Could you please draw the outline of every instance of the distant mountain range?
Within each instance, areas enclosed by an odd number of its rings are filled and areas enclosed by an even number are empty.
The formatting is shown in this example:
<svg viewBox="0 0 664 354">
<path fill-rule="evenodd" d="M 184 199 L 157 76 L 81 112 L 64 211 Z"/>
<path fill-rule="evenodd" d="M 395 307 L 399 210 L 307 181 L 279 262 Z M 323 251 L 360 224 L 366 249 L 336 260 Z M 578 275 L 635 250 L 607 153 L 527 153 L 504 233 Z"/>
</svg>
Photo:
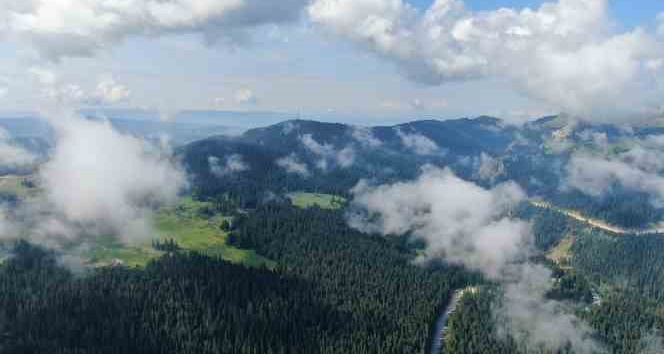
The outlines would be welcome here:
<svg viewBox="0 0 664 354">
<path fill-rule="evenodd" d="M 567 162 L 575 151 L 592 148 L 593 138 L 601 134 L 611 144 L 628 137 L 634 138 L 663 133 L 663 129 L 656 126 L 642 126 L 630 129 L 613 125 L 597 125 L 573 120 L 563 116 L 545 117 L 520 126 L 511 125 L 497 118 L 484 116 L 472 119 L 466 118 L 445 121 L 431 120 L 418 121 L 391 126 L 361 127 L 337 123 L 328 123 L 305 120 L 290 120 L 266 127 L 252 129 L 236 137 L 217 136 L 195 142 L 177 150 L 196 181 L 194 185 L 204 195 L 224 195 L 230 191 L 249 188 L 256 191 L 255 202 L 259 201 L 268 192 L 280 193 L 298 190 L 318 191 L 345 194 L 363 178 L 377 183 L 392 182 L 416 177 L 425 165 L 451 168 L 463 178 L 487 186 L 510 180 L 517 182 L 532 196 L 539 196 L 563 206 L 573 207 L 589 211 L 592 216 L 609 210 L 623 212 L 616 219 L 634 219 L 630 213 L 642 212 L 645 207 L 649 215 L 658 213 L 643 194 L 615 190 L 615 195 L 596 197 L 589 196 L 577 191 L 564 189 Z M 236 171 L 229 170 L 221 176 L 210 168 L 210 160 L 223 163 L 231 157 L 241 160 L 246 168 Z M 638 204 L 639 208 L 616 208 L 616 199 L 627 205 Z"/>
<path fill-rule="evenodd" d="M 575 151 L 594 150 L 594 139 L 600 136 L 614 148 L 620 149 L 623 141 L 664 133 L 664 126 L 657 124 L 629 127 L 581 122 L 562 116 L 546 117 L 518 126 L 487 116 L 449 120 L 424 120 L 390 126 L 368 127 L 295 119 L 245 131 L 220 124 L 216 118 L 230 119 L 230 113 L 218 112 L 214 116 L 204 112 L 185 112 L 172 122 L 159 121 L 141 111 L 117 111 L 105 117 L 121 132 L 156 141 L 167 135 L 194 179 L 193 187 L 208 196 L 217 196 L 244 189 L 255 190 L 251 203 L 256 203 L 269 194 L 303 190 L 347 194 L 362 178 L 378 183 L 393 182 L 416 177 L 425 165 L 450 168 L 463 178 L 487 187 L 508 180 L 517 182 L 532 196 L 538 196 L 562 206 L 584 210 L 590 215 L 622 220 L 636 220 L 622 226 L 635 227 L 654 221 L 653 217 L 663 211 L 648 203 L 649 195 L 614 188 L 610 194 L 594 197 L 565 188 L 566 165 Z M 0 119 L 0 127 L 8 131 L 14 142 L 41 156 L 45 156 L 53 145 L 52 128 L 43 121 L 29 117 Z M 237 119 L 254 119 L 260 113 L 233 116 Z M 266 115 L 264 120 L 279 119 L 278 115 Z M 91 115 L 91 119 L 102 119 Z"/>
</svg>

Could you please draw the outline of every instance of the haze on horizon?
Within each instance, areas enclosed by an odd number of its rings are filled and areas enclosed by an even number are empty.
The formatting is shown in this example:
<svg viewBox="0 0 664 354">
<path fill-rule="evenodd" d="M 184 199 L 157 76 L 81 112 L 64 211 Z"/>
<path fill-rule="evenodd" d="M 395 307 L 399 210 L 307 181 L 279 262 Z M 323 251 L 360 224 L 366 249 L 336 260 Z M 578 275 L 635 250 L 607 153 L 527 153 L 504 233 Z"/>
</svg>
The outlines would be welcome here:
<svg viewBox="0 0 664 354">
<path fill-rule="evenodd" d="M 158 1 L 134 0 L 112 4 L 102 1 L 59 0 L 55 1 L 34 0 L 25 2 L 9 1 L 0 5 L 0 49 L 9 54 L 0 58 L 0 112 L 41 112 L 45 105 L 65 105 L 80 108 L 126 108 L 156 111 L 167 118 L 182 110 L 277 112 L 309 118 L 358 124 L 392 123 L 424 118 L 452 118 L 487 114 L 515 121 L 564 112 L 587 119 L 622 122 L 659 116 L 663 107 L 658 101 L 664 91 L 661 74 L 664 69 L 664 7 L 655 0 L 641 1 L 637 6 L 625 0 L 494 1 L 456 0 L 419 1 L 391 0 L 290 0 L 268 5 L 255 0 Z"/>
</svg>

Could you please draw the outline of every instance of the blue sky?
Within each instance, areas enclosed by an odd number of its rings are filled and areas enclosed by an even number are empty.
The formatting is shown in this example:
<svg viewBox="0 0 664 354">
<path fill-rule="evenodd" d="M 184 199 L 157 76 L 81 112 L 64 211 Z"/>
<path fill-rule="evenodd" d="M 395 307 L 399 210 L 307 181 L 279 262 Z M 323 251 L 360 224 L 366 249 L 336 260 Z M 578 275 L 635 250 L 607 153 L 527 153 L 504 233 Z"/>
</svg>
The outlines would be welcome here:
<svg viewBox="0 0 664 354">
<path fill-rule="evenodd" d="M 664 5 L 661 0 L 610 0 L 611 11 L 613 16 L 626 26 L 636 26 L 653 21 L 657 13 L 664 11 Z M 493 10 L 500 7 L 521 8 L 527 7 L 534 8 L 545 2 L 540 0 L 467 0 L 466 3 L 468 8 L 475 10 Z M 426 8 L 433 2 L 430 0 L 413 0 L 412 3 L 421 8 Z"/>
<path fill-rule="evenodd" d="M 31 80 L 25 80 L 26 68 L 40 67 L 57 73 L 61 87 L 75 85 L 88 96 L 93 95 L 99 81 L 111 77 L 131 90 L 131 96 L 116 105 L 123 107 L 140 108 L 170 112 L 187 109 L 273 111 L 293 113 L 301 112 L 305 117 L 329 120 L 343 120 L 366 124 L 389 123 L 427 117 L 449 118 L 487 114 L 503 117 L 529 118 L 555 113 L 578 104 L 556 92 L 525 91 L 532 83 L 515 76 L 523 74 L 518 72 L 506 76 L 494 75 L 479 80 L 453 79 L 431 85 L 411 78 L 410 71 L 419 64 L 407 63 L 390 53 L 372 48 L 373 42 L 364 42 L 347 33 L 337 33 L 303 19 L 289 23 L 269 24 L 252 29 L 252 42 L 247 45 L 229 45 L 223 40 L 211 45 L 203 41 L 200 33 L 167 34 L 148 37 L 127 35 L 104 46 L 104 50 L 80 57 L 65 56 L 54 61 L 40 55 L 40 48 L 17 39 L 0 42 L 0 52 L 12 54 L 0 56 L 0 111 L 34 110 L 35 97 L 39 92 Z M 610 0 L 610 17 L 618 25 L 611 30 L 619 34 L 638 26 L 646 26 L 650 33 L 654 32 L 656 15 L 664 10 L 662 0 Z M 465 8 L 472 11 L 490 11 L 502 7 L 520 9 L 527 6 L 536 9 L 543 1 L 525 0 L 465 0 Z M 597 106 L 610 95 L 588 94 L 587 99 Z M 423 10 L 431 5 L 432 0 L 412 0 L 413 4 Z M 657 65 L 657 58 L 648 58 L 638 65 Z M 605 75 L 586 78 L 591 81 L 602 80 Z M 617 82 L 628 88 L 629 82 Z M 514 65 L 509 60 L 500 65 Z M 102 38 L 106 33 L 93 33 Z M 444 51 L 434 55 L 445 55 Z"/>
</svg>

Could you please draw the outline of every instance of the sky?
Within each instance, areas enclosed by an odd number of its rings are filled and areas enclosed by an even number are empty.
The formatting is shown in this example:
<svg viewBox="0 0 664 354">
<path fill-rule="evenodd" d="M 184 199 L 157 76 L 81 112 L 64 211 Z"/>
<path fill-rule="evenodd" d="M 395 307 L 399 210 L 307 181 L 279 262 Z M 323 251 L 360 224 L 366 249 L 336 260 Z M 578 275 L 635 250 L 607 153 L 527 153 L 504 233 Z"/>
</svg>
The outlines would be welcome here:
<svg viewBox="0 0 664 354">
<path fill-rule="evenodd" d="M 610 3 L 612 15 L 624 26 L 637 26 L 654 20 L 656 14 L 660 12 L 664 9 L 664 5 L 659 0 L 642 0 L 638 1 L 622 0 L 613 0 Z M 540 5 L 545 1 L 537 0 L 467 0 L 468 7 L 477 10 L 491 10 L 502 7 L 510 7 L 517 8 L 530 7 L 532 8 Z M 431 0 L 418 0 L 412 2 L 418 6 L 425 7 L 431 4 Z"/>
<path fill-rule="evenodd" d="M 110 10 L 101 0 L 33 0 L 0 4 L 0 112 L 37 111 L 44 100 L 71 101 L 82 106 L 145 109 L 169 113 L 185 110 L 268 111 L 300 114 L 306 118 L 366 124 L 390 123 L 425 118 L 454 118 L 464 116 L 493 115 L 515 121 L 563 112 L 605 120 L 630 119 L 659 112 L 658 100 L 664 84 L 652 80 L 653 72 L 664 66 L 657 16 L 664 11 L 664 3 L 656 0 L 560 0 L 543 9 L 541 0 L 438 0 L 438 8 L 429 0 L 286 0 L 278 6 L 255 0 L 167 0 L 175 8 L 167 8 L 154 0 L 126 0 Z M 472 31 L 462 26 L 469 17 L 476 22 Z M 508 17 L 500 8 L 512 9 Z M 634 92 L 633 97 L 624 97 L 623 92 Z M 147 14 L 154 19 L 143 24 Z M 531 14 L 521 11 L 529 6 Z"/>
</svg>

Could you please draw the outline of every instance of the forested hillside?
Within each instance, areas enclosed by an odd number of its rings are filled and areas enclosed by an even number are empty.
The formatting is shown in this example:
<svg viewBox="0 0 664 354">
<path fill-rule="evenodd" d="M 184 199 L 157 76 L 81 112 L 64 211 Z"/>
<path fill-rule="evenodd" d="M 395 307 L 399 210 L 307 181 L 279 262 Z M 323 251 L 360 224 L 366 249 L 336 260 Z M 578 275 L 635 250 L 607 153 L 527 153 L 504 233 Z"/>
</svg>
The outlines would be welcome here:
<svg viewBox="0 0 664 354">
<path fill-rule="evenodd" d="M 560 206 L 582 211 L 587 215 L 600 219 L 611 220 L 614 224 L 629 228 L 644 227 L 660 220 L 663 211 L 647 193 L 618 185 L 613 186 L 599 197 L 568 187 L 566 166 L 575 153 L 593 152 L 598 149 L 592 137 L 601 136 L 613 151 L 621 152 L 636 138 L 646 139 L 660 132 L 656 129 L 636 128 L 630 134 L 612 125 L 596 125 L 568 120 L 564 117 L 548 117 L 520 126 L 510 125 L 496 118 L 480 117 L 442 121 L 434 120 L 420 121 L 392 126 L 365 127 L 300 120 L 289 121 L 264 128 L 253 129 L 238 137 L 214 137 L 193 143 L 177 150 L 184 164 L 195 179 L 194 187 L 198 194 L 207 198 L 242 194 L 243 203 L 254 206 L 265 198 L 266 191 L 279 194 L 298 191 L 317 192 L 344 195 L 362 179 L 369 179 L 376 183 L 386 183 L 415 178 L 426 164 L 452 168 L 457 175 L 486 187 L 510 180 L 516 182 L 531 195 L 542 197 Z M 222 159 L 239 155 L 249 169 L 221 177 L 210 172 L 209 157 Z M 300 166 L 298 171 L 291 171 L 282 164 L 285 159 Z"/>
<path fill-rule="evenodd" d="M 275 270 L 247 268 L 193 253 L 177 251 L 149 264 L 145 269 L 101 268 L 83 277 L 74 276 L 58 265 L 54 254 L 24 243 L 17 244 L 12 257 L 0 266 L 0 301 L 4 353 L 324 353 L 401 353 L 421 352 L 427 346 L 431 328 L 436 316 L 454 289 L 480 280 L 459 269 L 446 267 L 423 268 L 411 264 L 412 252 L 382 238 L 363 235 L 347 227 L 341 213 L 317 208 L 300 209 L 284 204 L 269 204 L 238 220 L 232 235 L 235 245 L 252 248 L 277 262 Z"/>
<path fill-rule="evenodd" d="M 125 244 L 93 244 L 92 253 L 104 252 L 106 263 L 87 258 L 85 271 L 74 274 L 63 266 L 63 251 L 48 251 L 19 241 L 0 266 L 0 353 L 421 353 L 431 348 L 437 319 L 456 290 L 478 285 L 480 290 L 466 295 L 449 319 L 443 353 L 550 353 L 540 348 L 530 349 L 503 332 L 493 310 L 500 303 L 503 289 L 480 275 L 442 262 L 415 265 L 414 261 L 426 245 L 405 234 L 384 236 L 365 234 L 349 226 L 345 207 L 352 206 L 353 189 L 362 179 L 376 185 L 413 179 L 428 165 L 451 168 L 459 177 L 489 189 L 510 179 L 522 185 L 525 194 L 632 229 L 659 221 L 661 211 L 647 194 L 616 187 L 600 198 L 564 188 L 563 167 L 574 150 L 588 143 L 576 134 L 570 151 L 554 152 L 549 135 L 559 133 L 564 122 L 546 119 L 523 127 L 509 127 L 490 117 L 443 122 L 423 121 L 392 127 L 359 128 L 340 124 L 294 121 L 254 130 L 236 138 L 216 137 L 194 142 L 175 152 L 191 178 L 190 195 L 178 205 L 155 214 L 160 234 L 140 247 L 151 256 L 136 262 L 121 262 Z M 545 296 L 560 302 L 594 331 L 595 339 L 611 353 L 642 353 L 657 347 L 664 329 L 662 235 L 613 235 L 551 209 L 537 208 L 524 199 L 518 209 L 508 214 L 531 222 L 535 251 L 522 261 L 549 267 L 554 287 Z M 620 140 L 622 133 L 603 127 L 584 127 Z M 23 202 L 13 185 L 5 185 L 7 201 Z M 214 257 L 223 256 L 244 262 L 234 265 Z M 17 177 L 11 180 L 33 182 L 33 178 Z M 566 346 L 559 353 L 572 352 Z"/>
</svg>

